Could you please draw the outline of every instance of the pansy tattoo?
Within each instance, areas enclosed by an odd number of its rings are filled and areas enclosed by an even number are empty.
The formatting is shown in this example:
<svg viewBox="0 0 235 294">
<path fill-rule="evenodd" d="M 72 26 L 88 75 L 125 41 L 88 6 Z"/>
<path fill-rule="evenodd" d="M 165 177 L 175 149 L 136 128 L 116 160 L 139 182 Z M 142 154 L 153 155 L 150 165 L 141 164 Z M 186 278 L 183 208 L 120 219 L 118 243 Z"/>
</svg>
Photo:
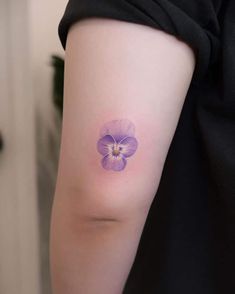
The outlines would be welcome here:
<svg viewBox="0 0 235 294">
<path fill-rule="evenodd" d="M 97 143 L 97 150 L 103 157 L 101 161 L 102 167 L 107 170 L 122 171 L 125 167 L 127 163 L 127 158 L 131 156 L 135 153 L 137 149 L 138 143 L 135 137 L 135 127 L 133 123 L 126 119 L 119 120 L 113 120 L 105 123 L 101 129 L 100 134 L 100 138 Z"/>
</svg>

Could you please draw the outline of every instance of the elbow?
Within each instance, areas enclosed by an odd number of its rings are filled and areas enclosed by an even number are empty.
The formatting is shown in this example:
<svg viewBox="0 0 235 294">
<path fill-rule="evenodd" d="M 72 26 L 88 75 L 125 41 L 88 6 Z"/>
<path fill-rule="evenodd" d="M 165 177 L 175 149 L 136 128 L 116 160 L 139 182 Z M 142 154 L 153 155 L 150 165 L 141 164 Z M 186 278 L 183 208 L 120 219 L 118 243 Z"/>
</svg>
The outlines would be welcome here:
<svg viewBox="0 0 235 294">
<path fill-rule="evenodd" d="M 141 188 L 141 183 L 133 182 L 131 184 L 127 182 L 120 183 L 114 182 L 107 184 L 95 181 L 91 182 L 83 181 L 79 184 L 67 185 L 65 183 L 57 184 L 54 202 L 64 211 L 63 215 L 68 215 L 77 221 L 100 222 L 116 222 L 129 221 L 139 217 L 146 216 L 149 210 L 155 191 L 151 191 L 143 184 Z"/>
</svg>

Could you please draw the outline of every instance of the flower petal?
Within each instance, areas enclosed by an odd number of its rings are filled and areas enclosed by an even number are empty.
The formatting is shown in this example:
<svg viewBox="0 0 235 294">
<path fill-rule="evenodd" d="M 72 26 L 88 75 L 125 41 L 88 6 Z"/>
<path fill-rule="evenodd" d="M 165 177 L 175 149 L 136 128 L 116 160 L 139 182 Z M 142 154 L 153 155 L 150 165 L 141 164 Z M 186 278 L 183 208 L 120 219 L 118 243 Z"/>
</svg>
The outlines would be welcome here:
<svg viewBox="0 0 235 294">
<path fill-rule="evenodd" d="M 108 135 L 107 135 L 103 137 L 98 140 L 97 145 L 97 149 L 100 154 L 105 155 L 106 155 L 112 152 L 112 147 L 115 142 L 114 138 L 112 136 Z"/>
<path fill-rule="evenodd" d="M 113 156 L 109 154 L 105 156 L 104 156 L 102 160 L 102 164 L 103 168 L 107 169 L 108 170 L 120 171 L 124 169 L 126 165 L 126 160 L 124 156 Z"/>
<path fill-rule="evenodd" d="M 120 141 L 122 139 L 126 137 L 134 137 L 135 131 L 135 127 L 133 123 L 126 119 L 123 119 L 119 120 L 113 120 L 106 123 L 102 128 L 100 133 L 101 137 L 105 136 L 106 135 L 112 135 L 116 141 Z"/>
<path fill-rule="evenodd" d="M 130 157 L 131 156 L 135 153 L 137 149 L 138 143 L 136 139 L 137 138 L 131 137 L 126 137 L 118 143 L 119 147 L 121 147 L 122 148 L 120 152 L 126 157 Z"/>
</svg>

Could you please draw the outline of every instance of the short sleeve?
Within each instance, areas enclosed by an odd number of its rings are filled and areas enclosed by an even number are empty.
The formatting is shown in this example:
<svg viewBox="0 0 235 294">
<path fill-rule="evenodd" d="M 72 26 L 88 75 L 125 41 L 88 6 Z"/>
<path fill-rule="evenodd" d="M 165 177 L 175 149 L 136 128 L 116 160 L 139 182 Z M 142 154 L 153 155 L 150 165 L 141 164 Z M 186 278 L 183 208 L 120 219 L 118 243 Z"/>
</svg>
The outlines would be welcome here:
<svg viewBox="0 0 235 294">
<path fill-rule="evenodd" d="M 196 55 L 196 64 L 193 77 L 194 82 L 201 81 L 207 72 L 209 67 L 216 63 L 219 54 L 220 46 L 219 33 L 220 35 L 220 29 L 215 10 L 212 0 L 122 0 L 69 0 L 63 16 L 59 23 L 58 32 L 61 43 L 64 49 L 66 49 L 66 41 L 69 28 L 76 22 L 84 18 L 95 17 L 110 18 L 144 25 L 165 31 L 165 32 L 175 36 L 181 40 L 187 43 L 193 48 Z"/>
</svg>

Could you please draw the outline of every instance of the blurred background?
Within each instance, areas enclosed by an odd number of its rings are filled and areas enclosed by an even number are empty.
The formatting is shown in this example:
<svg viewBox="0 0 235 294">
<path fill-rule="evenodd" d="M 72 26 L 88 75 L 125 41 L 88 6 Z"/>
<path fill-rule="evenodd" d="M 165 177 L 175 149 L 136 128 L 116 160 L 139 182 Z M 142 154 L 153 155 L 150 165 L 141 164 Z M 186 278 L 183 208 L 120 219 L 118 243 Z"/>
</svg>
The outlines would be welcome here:
<svg viewBox="0 0 235 294">
<path fill-rule="evenodd" d="M 51 294 L 50 283 L 48 251 L 50 216 L 56 178 L 61 128 L 62 97 L 63 89 L 63 64 L 64 52 L 59 40 L 57 32 L 59 22 L 66 6 L 68 0 L 0 0 L 0 135 L 0 266 L 0 294 Z"/>
</svg>

